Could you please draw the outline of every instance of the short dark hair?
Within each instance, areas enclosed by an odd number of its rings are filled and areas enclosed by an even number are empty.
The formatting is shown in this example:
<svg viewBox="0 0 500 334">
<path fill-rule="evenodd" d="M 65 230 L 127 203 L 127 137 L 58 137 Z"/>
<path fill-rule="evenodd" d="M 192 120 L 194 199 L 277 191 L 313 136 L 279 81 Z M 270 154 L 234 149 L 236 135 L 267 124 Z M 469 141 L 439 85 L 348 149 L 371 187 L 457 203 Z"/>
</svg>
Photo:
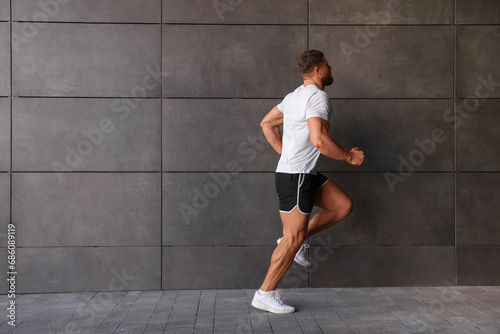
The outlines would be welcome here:
<svg viewBox="0 0 500 334">
<path fill-rule="evenodd" d="M 315 50 L 311 50 L 304 52 L 299 58 L 299 62 L 298 62 L 300 70 L 302 74 L 306 74 L 311 72 L 315 66 L 319 65 L 323 60 L 324 55 L 321 51 Z"/>
</svg>

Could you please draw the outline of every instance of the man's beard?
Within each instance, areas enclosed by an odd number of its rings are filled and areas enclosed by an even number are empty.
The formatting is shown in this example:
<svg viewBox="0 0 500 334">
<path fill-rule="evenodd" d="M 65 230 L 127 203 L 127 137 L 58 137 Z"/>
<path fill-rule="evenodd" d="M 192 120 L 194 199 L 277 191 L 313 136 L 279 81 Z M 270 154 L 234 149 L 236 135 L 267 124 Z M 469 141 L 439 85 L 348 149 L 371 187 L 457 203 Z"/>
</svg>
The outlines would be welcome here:
<svg viewBox="0 0 500 334">
<path fill-rule="evenodd" d="M 323 81 L 323 83 L 325 86 L 329 86 L 333 84 L 334 80 L 333 76 L 330 75 L 330 76 Z"/>
</svg>

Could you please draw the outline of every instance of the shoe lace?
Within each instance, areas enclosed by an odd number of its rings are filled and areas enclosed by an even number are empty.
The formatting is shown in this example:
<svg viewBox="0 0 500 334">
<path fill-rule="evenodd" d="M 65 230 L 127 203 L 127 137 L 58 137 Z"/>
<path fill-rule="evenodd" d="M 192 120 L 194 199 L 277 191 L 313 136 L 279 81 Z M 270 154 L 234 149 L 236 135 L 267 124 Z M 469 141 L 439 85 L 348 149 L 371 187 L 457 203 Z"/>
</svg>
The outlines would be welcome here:
<svg viewBox="0 0 500 334">
<path fill-rule="evenodd" d="M 309 244 L 303 244 L 299 250 L 299 252 L 303 254 L 305 257 L 305 250 L 310 247 Z"/>
<path fill-rule="evenodd" d="M 280 299 L 280 295 L 278 291 L 274 292 L 271 296 L 272 299 L 277 303 L 282 306 L 283 305 L 284 305 L 283 301 Z"/>
</svg>

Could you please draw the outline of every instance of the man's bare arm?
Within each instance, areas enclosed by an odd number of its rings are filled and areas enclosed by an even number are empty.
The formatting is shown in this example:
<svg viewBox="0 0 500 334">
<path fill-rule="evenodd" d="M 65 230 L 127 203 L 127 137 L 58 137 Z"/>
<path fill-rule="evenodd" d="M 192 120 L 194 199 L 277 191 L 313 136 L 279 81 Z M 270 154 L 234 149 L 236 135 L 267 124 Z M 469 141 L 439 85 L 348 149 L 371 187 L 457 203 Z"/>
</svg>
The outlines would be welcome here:
<svg viewBox="0 0 500 334">
<path fill-rule="evenodd" d="M 278 154 L 281 154 L 282 150 L 282 136 L 280 131 L 279 126 L 283 124 L 283 115 L 276 106 L 262 119 L 261 125 L 263 132 L 265 136 L 268 141 Z"/>
<path fill-rule="evenodd" d="M 361 165 L 365 155 L 357 147 L 352 149 L 351 151 L 347 151 L 340 146 L 329 133 L 329 122 L 319 117 L 312 117 L 307 120 L 309 129 L 311 142 L 324 155 L 333 159 L 342 160 L 354 165 Z"/>
</svg>

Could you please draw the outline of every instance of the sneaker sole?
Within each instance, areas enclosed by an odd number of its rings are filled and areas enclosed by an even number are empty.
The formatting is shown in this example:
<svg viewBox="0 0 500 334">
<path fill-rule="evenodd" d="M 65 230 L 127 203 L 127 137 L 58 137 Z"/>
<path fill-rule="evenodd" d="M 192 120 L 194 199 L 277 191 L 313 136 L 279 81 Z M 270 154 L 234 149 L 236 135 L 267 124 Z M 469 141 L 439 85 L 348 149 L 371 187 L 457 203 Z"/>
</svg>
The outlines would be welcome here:
<svg viewBox="0 0 500 334">
<path fill-rule="evenodd" d="M 256 301 L 252 301 L 251 305 L 256 308 L 265 311 L 270 312 L 276 314 L 285 314 L 292 313 L 296 310 L 295 309 L 292 311 L 284 311 L 274 310 L 270 308 L 266 305 L 262 303 Z"/>
<path fill-rule="evenodd" d="M 304 267 L 308 267 L 312 265 L 310 264 L 303 264 L 294 259 L 294 263 L 295 262 L 300 265 Z"/>
</svg>

